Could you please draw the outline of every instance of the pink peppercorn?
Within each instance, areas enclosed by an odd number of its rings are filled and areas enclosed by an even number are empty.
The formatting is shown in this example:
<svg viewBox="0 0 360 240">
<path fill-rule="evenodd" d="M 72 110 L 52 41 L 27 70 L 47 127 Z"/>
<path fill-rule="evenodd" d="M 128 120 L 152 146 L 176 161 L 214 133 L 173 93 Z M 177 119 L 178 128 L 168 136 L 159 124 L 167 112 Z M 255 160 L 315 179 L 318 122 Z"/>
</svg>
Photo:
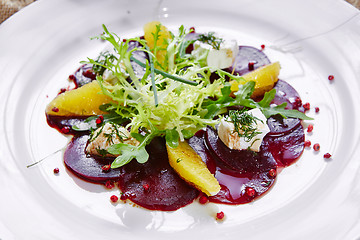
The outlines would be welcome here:
<svg viewBox="0 0 360 240">
<path fill-rule="evenodd" d="M 309 133 L 313 131 L 313 125 L 311 124 L 309 124 L 307 128 L 307 132 Z"/>
<path fill-rule="evenodd" d="M 320 110 L 319 107 L 315 107 L 315 111 L 317 114 Z"/>
<path fill-rule="evenodd" d="M 310 103 L 305 103 L 303 106 L 305 110 L 306 111 L 310 110 Z"/>
<path fill-rule="evenodd" d="M 116 203 L 118 201 L 118 197 L 116 195 L 112 195 L 110 198 L 111 202 Z"/>
<path fill-rule="evenodd" d="M 200 195 L 199 202 L 201 204 L 206 204 L 208 202 L 208 198 L 204 195 L 202 195 L 201 197 Z"/>
<path fill-rule="evenodd" d="M 294 105 L 295 108 L 298 108 L 302 106 L 302 101 L 298 96 L 294 101 L 293 105 Z"/>
<path fill-rule="evenodd" d="M 105 186 L 107 189 L 111 189 L 115 187 L 115 185 L 113 181 L 108 180 L 108 181 L 105 182 Z"/>
<path fill-rule="evenodd" d="M 270 169 L 268 173 L 269 177 L 271 177 L 271 178 L 275 177 L 277 173 L 275 169 Z"/>
<path fill-rule="evenodd" d="M 145 191 L 148 191 L 150 187 L 149 184 L 143 184 L 143 187 Z"/>
<path fill-rule="evenodd" d="M 218 220 L 222 220 L 225 216 L 224 212 L 220 211 L 222 212 L 218 212 L 216 215 L 216 217 Z"/>
<path fill-rule="evenodd" d="M 329 78 L 327 79 L 331 81 L 334 80 L 334 75 L 330 75 L 327 77 Z"/>
<path fill-rule="evenodd" d="M 59 168 L 54 168 L 53 172 L 55 173 L 53 174 L 58 174 L 59 172 Z"/>
<path fill-rule="evenodd" d="M 65 127 L 61 128 L 60 132 L 61 130 L 61 133 L 66 134 L 70 132 L 70 128 L 67 126 L 66 125 Z"/>
<path fill-rule="evenodd" d="M 317 144 L 314 144 L 313 148 L 315 151 L 319 151 L 320 149 L 320 144 L 316 143 Z"/>
<path fill-rule="evenodd" d="M 103 122 L 104 118 L 101 114 L 96 120 L 96 124 L 101 124 Z"/>
<path fill-rule="evenodd" d="M 122 195 L 121 193 L 120 199 L 124 201 L 128 198 L 128 195 L 124 193 Z"/>
<path fill-rule="evenodd" d="M 331 158 L 331 154 L 329 153 L 325 153 L 323 157 L 326 159 L 327 159 Z"/>
<path fill-rule="evenodd" d="M 311 141 L 310 140 L 306 140 L 304 143 L 305 148 L 306 147 L 310 147 L 311 145 Z"/>
<path fill-rule="evenodd" d="M 256 192 L 253 188 L 249 187 L 247 189 L 246 187 L 246 191 L 245 189 L 247 195 L 250 197 L 253 197 L 254 196 Z"/>
</svg>

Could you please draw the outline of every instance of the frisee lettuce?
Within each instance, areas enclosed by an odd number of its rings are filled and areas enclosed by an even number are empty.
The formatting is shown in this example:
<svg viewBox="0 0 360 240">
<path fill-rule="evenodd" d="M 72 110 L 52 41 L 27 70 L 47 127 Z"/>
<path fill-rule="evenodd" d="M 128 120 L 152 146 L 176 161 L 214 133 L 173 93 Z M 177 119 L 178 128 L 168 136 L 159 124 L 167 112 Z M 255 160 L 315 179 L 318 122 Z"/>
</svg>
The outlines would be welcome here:
<svg viewBox="0 0 360 240">
<path fill-rule="evenodd" d="M 189 32 L 181 25 L 178 35 L 171 34 L 171 39 L 166 40 L 166 49 L 156 44 L 161 33 L 159 26 L 154 34 L 154 45 L 153 49 L 148 49 L 144 39 L 136 38 L 128 38 L 125 42 L 114 33 L 110 33 L 103 24 L 104 33 L 97 38 L 108 41 L 114 48 L 113 54 L 101 61 L 94 60 L 89 58 L 88 63 L 92 64 L 108 74 L 97 75 L 97 79 L 104 94 L 111 97 L 117 104 L 109 104 L 105 110 L 119 115 L 121 118 L 129 121 L 127 128 L 131 129 L 131 135 L 141 142 L 137 147 L 123 143 L 113 145 L 107 149 L 108 153 L 119 155 L 112 164 L 113 169 L 122 166 L 134 159 L 141 163 L 146 162 L 149 157 L 145 147 L 155 137 L 165 137 L 167 144 L 172 147 L 176 147 L 178 142 L 190 137 L 200 129 L 209 125 L 214 127 L 219 121 L 218 115 L 226 113 L 228 107 L 240 105 L 249 108 L 260 108 L 266 117 L 278 114 L 284 117 L 295 117 L 305 119 L 309 119 L 305 114 L 292 110 L 285 110 L 285 106 L 270 107 L 270 103 L 275 95 L 275 89 L 264 95 L 263 101 L 257 102 L 250 98 L 254 90 L 255 82 L 248 82 L 240 86 L 238 91 L 232 94 L 230 84 L 225 78 L 229 78 L 240 82 L 245 82 L 241 76 L 237 76 L 218 69 L 217 73 L 219 78 L 210 82 L 210 68 L 202 65 L 202 59 L 198 59 L 185 51 L 186 47 L 193 42 L 184 38 Z M 142 51 L 150 55 L 150 62 L 141 62 L 132 56 L 134 51 Z M 145 73 L 141 78 L 136 75 L 131 64 L 132 61 L 145 68 Z M 165 60 L 160 62 L 156 57 L 156 52 L 166 50 Z M 142 46 L 129 49 L 129 41 L 138 41 Z"/>
</svg>

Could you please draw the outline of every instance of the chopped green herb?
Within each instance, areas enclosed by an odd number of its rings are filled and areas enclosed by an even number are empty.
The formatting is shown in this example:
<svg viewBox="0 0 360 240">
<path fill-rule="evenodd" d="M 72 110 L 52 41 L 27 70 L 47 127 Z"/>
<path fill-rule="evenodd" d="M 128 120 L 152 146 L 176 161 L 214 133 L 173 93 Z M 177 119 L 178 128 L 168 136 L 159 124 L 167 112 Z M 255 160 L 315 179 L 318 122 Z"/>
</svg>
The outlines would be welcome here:
<svg viewBox="0 0 360 240">
<path fill-rule="evenodd" d="M 216 37 L 214 32 L 210 32 L 206 34 L 201 34 L 198 36 L 198 40 L 201 42 L 208 44 L 214 48 L 214 49 L 219 50 L 221 45 L 221 44 L 225 41 L 221 38 Z"/>
<path fill-rule="evenodd" d="M 108 153 L 106 149 L 96 148 L 96 150 L 99 155 L 103 156 L 103 157 L 107 155 Z"/>
<path fill-rule="evenodd" d="M 245 141 L 249 142 L 252 139 L 257 135 L 261 133 L 262 132 L 257 131 L 257 121 L 263 121 L 256 117 L 255 117 L 250 113 L 244 109 L 241 110 L 230 110 L 229 112 L 229 116 L 234 125 L 234 131 L 238 133 L 239 137 L 244 137 Z"/>
</svg>

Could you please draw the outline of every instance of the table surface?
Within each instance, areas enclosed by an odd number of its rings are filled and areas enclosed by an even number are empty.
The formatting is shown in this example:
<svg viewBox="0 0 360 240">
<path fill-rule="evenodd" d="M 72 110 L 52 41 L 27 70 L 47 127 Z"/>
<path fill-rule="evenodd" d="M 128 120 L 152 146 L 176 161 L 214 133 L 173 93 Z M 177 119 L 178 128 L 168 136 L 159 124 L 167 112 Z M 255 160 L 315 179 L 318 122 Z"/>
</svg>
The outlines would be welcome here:
<svg viewBox="0 0 360 240">
<path fill-rule="evenodd" d="M 0 24 L 12 15 L 19 11 L 23 8 L 32 3 L 36 1 L 37 0 L 0 0 Z M 357 8 L 360 9 L 360 0 L 345 0 Z"/>
</svg>

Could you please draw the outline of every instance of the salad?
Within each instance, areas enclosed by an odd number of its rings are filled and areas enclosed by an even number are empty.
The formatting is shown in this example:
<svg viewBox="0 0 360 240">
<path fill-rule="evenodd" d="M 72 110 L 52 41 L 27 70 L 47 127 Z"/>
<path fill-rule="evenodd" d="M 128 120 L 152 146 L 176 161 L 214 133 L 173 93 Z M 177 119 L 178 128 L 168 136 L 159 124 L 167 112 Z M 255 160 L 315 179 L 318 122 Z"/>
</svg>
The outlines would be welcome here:
<svg viewBox="0 0 360 240">
<path fill-rule="evenodd" d="M 119 196 L 112 196 L 111 201 L 129 200 L 147 209 L 153 210 L 174 211 L 198 199 L 201 203 L 212 202 L 235 205 L 251 202 L 265 194 L 272 187 L 280 170 L 296 162 L 303 152 L 305 139 L 302 120 L 311 120 L 306 114 L 300 96 L 289 83 L 278 79 L 280 62 L 271 63 L 263 50 L 248 46 L 239 46 L 236 41 L 222 38 L 213 32 L 197 33 L 194 28 L 187 29 L 182 25 L 175 34 L 158 22 L 150 22 L 144 26 L 144 36 L 123 39 L 103 26 L 104 33 L 94 39 L 106 40 L 111 46 L 112 50 L 101 52 L 96 59 L 88 58 L 78 70 L 68 78 L 77 86 L 70 90 L 62 90 L 46 107 L 47 122 L 62 133 L 73 136 L 65 151 L 64 162 L 67 168 L 81 178 L 90 182 L 104 184 L 108 188 L 119 187 Z"/>
</svg>

